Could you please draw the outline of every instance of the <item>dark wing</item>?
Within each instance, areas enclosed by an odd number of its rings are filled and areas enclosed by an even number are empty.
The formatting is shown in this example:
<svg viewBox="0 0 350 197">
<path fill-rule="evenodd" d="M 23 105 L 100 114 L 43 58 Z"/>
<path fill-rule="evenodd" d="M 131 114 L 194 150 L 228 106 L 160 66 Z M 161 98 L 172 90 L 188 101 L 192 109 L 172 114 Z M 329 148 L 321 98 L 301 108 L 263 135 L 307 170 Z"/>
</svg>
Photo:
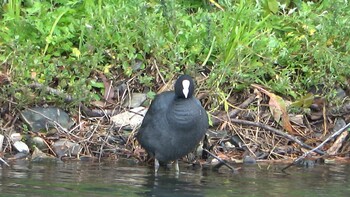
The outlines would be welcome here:
<svg viewBox="0 0 350 197">
<path fill-rule="evenodd" d="M 156 118 L 160 118 L 164 117 L 165 114 L 172 101 L 173 101 L 175 96 L 174 92 L 166 91 L 168 92 L 164 92 L 156 96 L 154 100 L 152 102 L 144 118 L 139 132 L 143 130 L 141 129 L 147 127 L 148 124 L 154 121 L 158 121 L 160 120 L 155 120 Z"/>
<path fill-rule="evenodd" d="M 161 135 L 164 127 L 165 121 L 166 116 L 165 115 L 170 105 L 173 101 L 175 96 L 174 92 L 164 92 L 160 94 L 156 96 L 156 97 L 152 102 L 144 118 L 140 128 L 136 136 L 136 137 L 139 142 L 149 153 L 154 154 L 154 149 L 157 144 L 154 144 L 155 140 L 156 139 L 160 137 L 156 135 Z"/>
</svg>

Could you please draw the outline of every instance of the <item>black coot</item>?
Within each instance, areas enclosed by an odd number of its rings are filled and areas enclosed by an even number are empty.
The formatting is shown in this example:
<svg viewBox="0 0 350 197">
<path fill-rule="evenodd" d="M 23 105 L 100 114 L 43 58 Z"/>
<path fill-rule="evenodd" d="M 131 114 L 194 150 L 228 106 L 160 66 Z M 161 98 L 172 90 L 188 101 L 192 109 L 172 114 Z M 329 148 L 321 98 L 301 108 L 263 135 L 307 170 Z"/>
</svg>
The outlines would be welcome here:
<svg viewBox="0 0 350 197">
<path fill-rule="evenodd" d="M 208 128 L 208 118 L 205 110 L 201 105 L 198 99 L 193 96 L 194 90 L 194 83 L 192 78 L 187 75 L 182 75 L 177 80 L 175 84 L 175 91 L 170 91 L 164 92 L 156 96 L 148 110 L 144 118 L 141 126 L 136 137 L 141 145 L 149 154 L 155 158 L 155 171 L 157 172 L 159 165 L 159 161 L 162 162 L 175 161 L 175 165 L 176 171 L 179 171 L 177 160 L 178 159 L 186 155 L 193 150 L 204 136 Z"/>
</svg>

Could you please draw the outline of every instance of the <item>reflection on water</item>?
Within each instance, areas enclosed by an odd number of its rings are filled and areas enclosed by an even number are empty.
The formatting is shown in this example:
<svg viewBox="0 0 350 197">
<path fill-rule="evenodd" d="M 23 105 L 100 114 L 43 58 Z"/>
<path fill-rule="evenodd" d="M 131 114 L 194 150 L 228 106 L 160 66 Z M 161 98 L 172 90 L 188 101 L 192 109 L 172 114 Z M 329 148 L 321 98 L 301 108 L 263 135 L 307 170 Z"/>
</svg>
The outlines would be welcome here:
<svg viewBox="0 0 350 197">
<path fill-rule="evenodd" d="M 290 176 L 279 172 L 283 166 L 251 165 L 243 165 L 237 174 L 233 174 L 224 168 L 217 172 L 205 169 L 201 170 L 188 168 L 184 165 L 180 167 L 181 173 L 177 176 L 174 171 L 161 169 L 157 176 L 154 176 L 153 168 L 142 166 L 129 165 L 121 163 L 106 163 L 72 162 L 44 164 L 40 163 L 31 163 L 27 161 L 18 161 L 9 167 L 5 166 L 0 166 L 0 196 L 190 196 L 286 196 L 347 196 L 350 192 L 350 165 L 322 165 L 311 168 L 301 168 L 293 167 L 289 169 Z"/>
</svg>

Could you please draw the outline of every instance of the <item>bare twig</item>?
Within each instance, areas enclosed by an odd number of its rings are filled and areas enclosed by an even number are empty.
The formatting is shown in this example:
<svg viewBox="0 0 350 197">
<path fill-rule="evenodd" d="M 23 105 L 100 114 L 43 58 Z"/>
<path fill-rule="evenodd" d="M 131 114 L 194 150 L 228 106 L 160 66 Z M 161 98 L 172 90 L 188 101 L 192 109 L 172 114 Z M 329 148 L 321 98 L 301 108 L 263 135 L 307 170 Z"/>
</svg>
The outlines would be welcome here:
<svg viewBox="0 0 350 197">
<path fill-rule="evenodd" d="M 9 166 L 9 164 L 4 160 L 0 157 L 0 161 L 4 163 L 5 165 Z"/>
<path fill-rule="evenodd" d="M 257 96 L 256 94 L 252 94 L 251 96 L 242 103 L 239 105 L 237 109 L 233 109 L 229 114 L 230 119 L 231 118 L 233 118 L 237 117 L 238 113 L 242 111 L 242 109 L 247 108 L 249 104 L 250 104 L 255 100 Z"/>
<path fill-rule="evenodd" d="M 237 115 L 251 103 L 255 100 L 257 95 L 255 94 L 253 94 L 236 108 L 229 112 L 228 116 L 231 118 L 233 118 L 237 117 Z M 224 115 L 220 115 L 212 120 L 213 124 L 213 126 L 215 126 L 219 125 L 222 121 L 223 120 L 227 119 L 225 118 L 226 114 Z"/>
<path fill-rule="evenodd" d="M 310 145 L 305 144 L 298 139 L 287 133 L 280 130 L 274 128 L 270 126 L 263 124 L 259 122 L 255 122 L 238 119 L 231 119 L 231 122 L 234 123 L 246 125 L 259 127 L 267 130 L 277 134 L 281 136 L 286 138 L 295 142 L 301 146 L 308 149 L 313 149 L 313 147 L 309 146 Z M 319 154 L 323 155 L 326 154 L 322 151 L 320 150 L 314 150 Z"/>
<path fill-rule="evenodd" d="M 202 149 L 205 151 L 210 155 L 216 159 L 222 164 L 226 166 L 234 172 L 234 173 L 237 172 L 237 169 L 233 167 L 223 160 L 212 153 L 208 150 L 206 149 Z"/>
<path fill-rule="evenodd" d="M 162 75 L 159 69 L 156 61 L 154 59 L 154 64 L 156 68 L 157 72 L 163 83 L 163 84 L 167 84 L 166 83 L 163 76 Z"/>
<path fill-rule="evenodd" d="M 114 123 L 109 127 L 107 135 L 105 137 L 105 139 L 104 139 L 100 148 L 99 155 L 99 161 L 100 163 L 103 154 L 103 150 L 105 145 L 106 145 L 107 142 L 108 144 L 108 138 L 112 132 L 115 125 L 114 124 Z"/>
<path fill-rule="evenodd" d="M 317 152 L 319 148 L 323 147 L 325 143 L 326 143 L 343 132 L 348 128 L 350 127 L 350 123 L 340 129 L 336 132 L 331 135 L 316 147 L 309 151 L 304 153 L 304 154 L 296 159 L 289 165 L 282 169 L 282 172 L 285 172 L 285 170 L 294 165 L 298 163 L 303 159 L 309 155 L 309 154 L 313 152 Z"/>
<path fill-rule="evenodd" d="M 51 93 L 52 94 L 60 96 L 63 96 L 65 101 L 67 102 L 71 102 L 73 101 L 73 97 L 67 94 L 62 91 L 52 88 L 36 82 L 35 82 L 31 84 L 29 84 L 29 87 L 38 89 L 40 89 L 38 88 L 43 89 Z"/>
</svg>

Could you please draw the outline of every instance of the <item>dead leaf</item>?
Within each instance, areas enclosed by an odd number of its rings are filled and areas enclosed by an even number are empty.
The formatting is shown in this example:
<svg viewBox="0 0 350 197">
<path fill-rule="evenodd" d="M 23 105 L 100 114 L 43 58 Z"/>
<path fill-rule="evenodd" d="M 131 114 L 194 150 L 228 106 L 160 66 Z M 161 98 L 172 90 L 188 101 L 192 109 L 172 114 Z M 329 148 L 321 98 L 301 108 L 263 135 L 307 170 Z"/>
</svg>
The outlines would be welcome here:
<svg viewBox="0 0 350 197">
<path fill-rule="evenodd" d="M 100 72 L 99 73 L 99 77 L 101 78 L 105 88 L 104 89 L 104 99 L 107 101 L 111 102 L 113 97 L 114 97 L 114 90 L 112 85 L 112 81 L 108 80 L 104 74 Z"/>
<path fill-rule="evenodd" d="M 288 113 L 287 112 L 286 104 L 284 100 L 279 96 L 269 92 L 260 86 L 256 84 L 252 84 L 252 86 L 256 88 L 265 94 L 270 97 L 269 104 L 271 113 L 274 118 L 274 120 L 280 124 L 283 128 L 291 134 L 297 134 L 297 132 L 295 132 L 290 122 Z"/>
<path fill-rule="evenodd" d="M 3 85 L 5 85 L 9 83 L 10 82 L 10 78 L 9 75 L 5 74 L 2 74 L 0 71 L 0 86 Z"/>
</svg>

